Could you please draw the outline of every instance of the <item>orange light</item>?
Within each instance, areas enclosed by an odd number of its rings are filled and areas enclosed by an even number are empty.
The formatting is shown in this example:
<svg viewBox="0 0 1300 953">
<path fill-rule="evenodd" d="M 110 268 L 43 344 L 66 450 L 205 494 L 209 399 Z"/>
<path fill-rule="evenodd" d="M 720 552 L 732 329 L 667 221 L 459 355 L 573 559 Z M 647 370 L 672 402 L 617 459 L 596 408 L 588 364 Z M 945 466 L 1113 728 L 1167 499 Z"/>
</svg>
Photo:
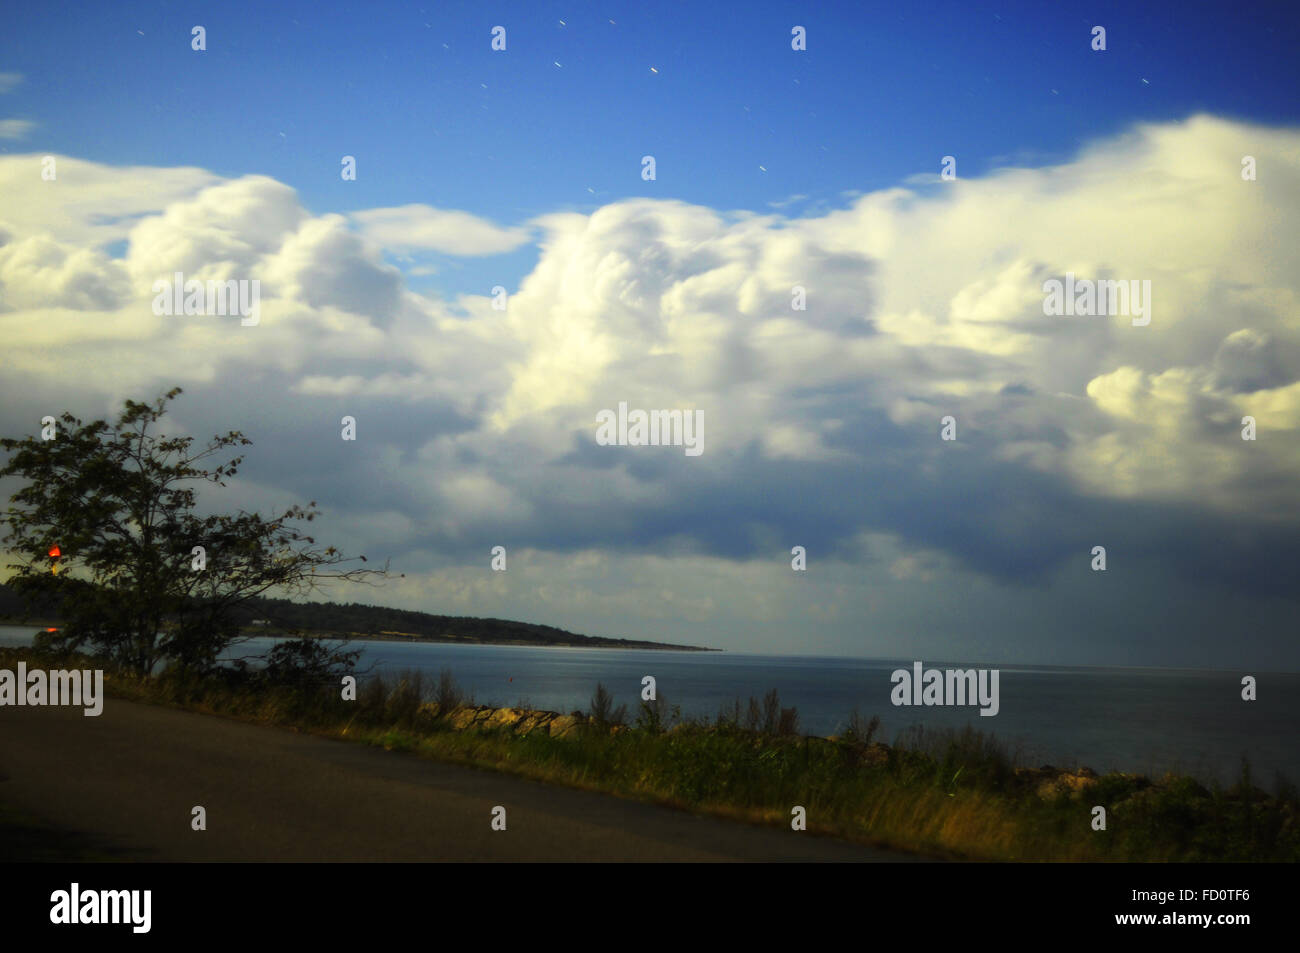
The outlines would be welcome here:
<svg viewBox="0 0 1300 953">
<path fill-rule="evenodd" d="M 47 555 L 52 558 L 59 558 L 61 555 L 61 551 L 58 545 L 51 547 Z"/>
</svg>

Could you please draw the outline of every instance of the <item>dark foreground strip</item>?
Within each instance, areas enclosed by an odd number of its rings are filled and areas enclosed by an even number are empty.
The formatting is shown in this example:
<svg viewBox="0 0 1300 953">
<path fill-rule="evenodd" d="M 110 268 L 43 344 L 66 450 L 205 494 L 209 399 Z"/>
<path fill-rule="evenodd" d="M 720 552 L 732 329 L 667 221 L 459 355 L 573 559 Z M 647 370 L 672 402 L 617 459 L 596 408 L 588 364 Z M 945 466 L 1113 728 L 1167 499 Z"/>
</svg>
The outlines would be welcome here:
<svg viewBox="0 0 1300 953">
<path fill-rule="evenodd" d="M 939 943 L 945 935 L 992 946 L 1041 935 L 1085 938 L 1131 933 L 1202 940 L 1221 948 L 1260 936 L 1278 936 L 1291 920 L 1281 867 L 1238 865 L 903 865 L 855 869 L 839 865 L 622 865 L 606 872 L 589 865 L 532 864 L 509 870 L 425 864 L 194 864 L 58 864 L 6 869 L 18 875 L 0 896 L 0 917 L 8 940 L 33 939 L 54 944 L 45 948 L 115 948 L 143 943 L 243 943 L 258 935 L 300 948 L 308 941 L 332 949 L 368 949 L 414 931 L 436 946 L 443 940 L 492 948 L 550 941 L 620 947 L 636 936 L 663 944 L 699 946 L 710 938 L 771 950 L 779 937 L 801 939 L 811 948 L 826 940 L 830 925 L 858 936 L 902 925 Z M 76 883 L 79 897 L 100 890 L 149 892 L 149 933 L 136 933 L 129 922 L 104 925 L 54 925 L 49 920 L 55 901 Z M 1132 900 L 1133 891 L 1180 890 L 1245 890 L 1249 900 L 1152 903 Z M 1250 924 L 1158 925 L 1162 917 L 1198 919 L 1201 914 L 1249 916 Z M 1118 924 L 1117 915 L 1154 913 L 1155 925 Z"/>
</svg>

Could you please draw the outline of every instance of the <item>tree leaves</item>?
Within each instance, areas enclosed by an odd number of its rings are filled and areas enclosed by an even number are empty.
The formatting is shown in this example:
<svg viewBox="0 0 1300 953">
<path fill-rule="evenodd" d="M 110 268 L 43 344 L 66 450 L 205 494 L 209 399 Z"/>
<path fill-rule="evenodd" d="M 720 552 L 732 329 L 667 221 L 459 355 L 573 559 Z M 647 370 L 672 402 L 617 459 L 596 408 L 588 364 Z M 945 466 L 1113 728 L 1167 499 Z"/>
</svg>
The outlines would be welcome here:
<svg viewBox="0 0 1300 953">
<path fill-rule="evenodd" d="M 316 502 L 268 517 L 240 510 L 233 513 L 197 516 L 195 484 L 225 485 L 224 479 L 236 474 L 242 455 L 206 469 L 201 463 L 234 447 L 253 443 L 237 429 L 217 436 L 195 450 L 193 437 L 168 437 L 151 432 L 182 388 L 174 388 L 151 404 L 127 399 L 115 424 L 100 420 L 85 425 L 68 411 L 61 416 L 66 426 L 54 440 L 3 438 L 0 447 L 12 454 L 0 475 L 21 477 L 27 483 L 11 496 L 4 522 L 9 549 L 25 561 L 8 565 L 17 572 L 9 582 L 27 598 L 59 596 L 66 624 L 55 637 L 66 647 L 88 648 L 146 676 L 162 663 L 202 671 L 214 668 L 220 655 L 242 636 L 236 609 L 266 592 L 297 593 L 313 591 L 325 579 L 356 581 L 387 574 L 387 569 L 332 569 L 348 560 L 333 546 L 316 551 L 314 538 L 300 533 L 294 524 L 316 518 Z M 57 578 L 49 574 L 46 552 L 56 541 L 68 555 Z M 202 546 L 207 566 L 193 569 L 192 550 Z"/>
</svg>

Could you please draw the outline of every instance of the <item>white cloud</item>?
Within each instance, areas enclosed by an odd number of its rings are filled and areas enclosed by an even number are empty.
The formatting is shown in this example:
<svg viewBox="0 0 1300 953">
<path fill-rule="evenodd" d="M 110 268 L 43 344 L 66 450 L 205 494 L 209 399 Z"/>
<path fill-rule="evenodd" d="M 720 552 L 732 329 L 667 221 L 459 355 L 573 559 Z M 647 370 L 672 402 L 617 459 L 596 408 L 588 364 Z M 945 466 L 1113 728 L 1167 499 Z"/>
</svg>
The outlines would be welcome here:
<svg viewBox="0 0 1300 953">
<path fill-rule="evenodd" d="M 109 311 L 117 308 L 128 298 L 130 286 L 125 269 L 96 250 L 71 246 L 42 235 L 12 241 L 4 230 L 0 230 L 0 310 L 29 310 L 57 307 L 88 311 Z"/>
<path fill-rule="evenodd" d="M 487 256 L 511 251 L 530 241 L 531 231 L 526 228 L 503 228 L 487 220 L 462 211 L 439 209 L 423 204 L 412 204 L 399 207 L 373 209 L 352 213 L 352 218 L 359 223 L 364 234 L 375 243 L 386 248 L 398 250 L 426 249 L 459 256 Z"/>
<path fill-rule="evenodd" d="M 671 575 L 674 606 L 705 598 L 682 573 L 653 562 L 667 552 L 789 552 L 791 526 L 821 533 L 817 557 L 861 531 L 902 540 L 878 570 L 892 584 L 934 587 L 962 565 L 1024 569 L 1059 558 L 1050 544 L 1016 562 L 1015 553 L 1066 531 L 1043 513 L 1110 500 L 1180 508 L 1181 514 L 1298 524 L 1300 393 L 1300 133 L 1196 116 L 1185 122 L 1141 126 L 1051 168 L 1007 170 L 925 191 L 880 190 L 826 215 L 730 214 L 677 201 L 634 200 L 538 218 L 540 259 L 500 313 L 478 294 L 450 302 L 410 292 L 381 249 L 420 248 L 485 255 L 516 248 L 529 233 L 418 205 L 353 215 L 311 215 L 288 186 L 258 175 L 226 181 L 200 170 L 115 169 L 60 157 L 58 183 L 41 183 L 39 155 L 0 158 L 7 236 L 0 248 L 1 329 L 12 374 L 5 397 L 20 396 L 34 375 L 54 374 L 117 397 L 177 382 L 258 406 L 254 421 L 277 442 L 293 444 L 304 484 L 332 488 L 356 526 L 362 513 L 406 514 L 422 528 L 411 552 L 430 558 L 504 529 L 542 550 L 614 552 L 656 592 Z M 263 278 L 262 323 L 152 316 L 149 282 L 176 269 L 195 276 Z M 704 456 L 594 446 L 595 412 L 624 400 L 637 407 L 704 410 Z M 1135 328 L 1125 316 L 1053 317 L 1042 314 L 1042 281 L 1066 273 L 1153 281 L 1152 324 Z M 1237 172 L 1244 142 L 1270 174 L 1244 183 Z M 362 438 L 340 448 L 338 417 L 356 413 Z M 219 395 L 202 411 L 217 430 L 233 425 Z M 958 442 L 939 441 L 939 417 L 958 418 Z M 1260 440 L 1240 440 L 1240 416 L 1259 419 Z M 828 617 L 853 602 L 828 592 L 818 609 Z M 105 257 L 104 241 L 130 239 L 125 260 Z M 807 310 L 791 309 L 793 285 L 807 289 Z M 765 588 L 760 573 L 727 577 Z"/>
<path fill-rule="evenodd" d="M 161 168 L 134 166 L 122 167 L 105 165 L 65 156 L 56 156 L 56 180 L 43 180 L 44 156 L 38 153 L 0 156 L 0 192 L 5 198 L 0 217 L 18 238 L 47 234 L 60 241 L 96 247 L 125 239 L 142 216 L 161 212 L 174 204 L 190 200 L 201 189 L 224 181 L 217 174 L 190 167 Z"/>
<path fill-rule="evenodd" d="M 189 199 L 173 202 L 160 214 L 147 216 L 131 229 L 128 262 L 133 275 L 142 286 L 149 286 L 156 277 L 170 277 L 175 271 L 201 278 L 242 278 L 267 255 L 278 250 L 307 218 L 291 188 L 265 176 L 251 176 L 206 187 Z"/>
</svg>

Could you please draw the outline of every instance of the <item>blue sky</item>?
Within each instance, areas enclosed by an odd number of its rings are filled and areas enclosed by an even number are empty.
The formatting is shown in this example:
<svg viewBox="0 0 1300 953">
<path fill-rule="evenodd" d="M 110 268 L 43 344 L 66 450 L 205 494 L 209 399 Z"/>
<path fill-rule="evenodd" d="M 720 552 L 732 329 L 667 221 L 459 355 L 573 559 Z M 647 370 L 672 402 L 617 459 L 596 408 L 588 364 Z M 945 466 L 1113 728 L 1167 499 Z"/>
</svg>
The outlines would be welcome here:
<svg viewBox="0 0 1300 953">
<path fill-rule="evenodd" d="M 224 502 L 264 511 L 312 498 L 322 503 L 321 533 L 347 550 L 391 559 L 406 579 L 383 590 L 332 594 L 428 611 L 528 619 L 584 632 L 766 652 L 1058 663 L 1300 667 L 1293 574 L 1300 550 L 1300 16 L 1295 5 L 999 3 L 897 5 L 544 4 L 69 4 L 6 10 L 0 52 L 0 431 L 21 434 L 43 415 L 71 408 L 86 420 L 181 385 L 174 421 L 192 434 L 245 429 L 257 448 Z M 153 281 L 176 273 L 260 281 L 263 317 L 254 328 L 220 315 L 161 317 L 150 309 Z M 599 445 L 595 415 L 616 405 L 703 410 L 706 451 Z M 1151 282 L 1154 318 L 1143 327 L 1121 314 L 1047 317 L 1042 283 L 1068 274 Z M 513 553 L 507 574 L 488 569 L 493 545 Z M 339 440 L 343 414 L 360 422 L 357 442 Z M 1091 547 L 1108 546 L 1108 571 L 1090 570 Z M 792 546 L 808 549 L 808 572 L 791 571 Z M 956 181 L 937 179 L 944 155 L 956 157 Z M 792 26 L 807 28 L 807 51 L 791 50 Z M 357 158 L 357 181 L 340 178 L 342 156 Z M 1258 420 L 1258 441 L 1239 437 L 1244 416 Z M 959 423 L 955 442 L 938 438 L 947 414 Z M 206 27 L 206 51 L 191 50 L 193 25 Z M 493 26 L 506 27 L 506 51 L 491 50 Z M 641 179 L 643 155 L 656 157 L 656 180 Z M 1106 28 L 1106 51 L 1091 49 L 1093 26 Z M 494 285 L 509 291 L 508 309 L 493 308 Z"/>
<path fill-rule="evenodd" d="M 825 4 L 561 4 L 233 3 L 214 5 L 81 3 L 10 8 L 0 50 L 5 67 L 29 78 L 5 102 L 9 114 L 35 120 L 37 148 L 117 164 L 196 165 L 226 176 L 263 173 L 293 186 L 312 211 L 348 211 L 416 202 L 466 209 L 508 225 L 559 209 L 590 211 L 613 200 L 645 195 L 762 213 L 793 196 L 807 197 L 782 208 L 844 206 L 846 193 L 886 188 L 955 155 L 958 175 L 979 175 L 1005 163 L 1058 163 L 1088 141 L 1142 121 L 1202 112 L 1268 122 L 1293 121 L 1300 10 L 1293 4 L 1265 5 L 1257 12 L 1207 3 L 1051 3 Z M 537 260 L 527 249 L 491 263 L 458 262 L 432 253 L 441 273 L 415 284 L 445 293 L 483 293 L 483 281 L 513 285 Z M 344 183 L 337 172 L 342 154 L 358 157 L 358 179 Z M 207 52 L 190 50 L 190 28 L 200 23 L 207 28 Z M 658 162 L 656 182 L 641 181 L 640 158 L 650 153 Z M 792 24 L 806 26 L 809 50 L 790 50 Z M 1091 51 L 1091 28 L 1107 28 L 1107 51 Z M 506 51 L 490 50 L 491 28 L 507 28 Z"/>
</svg>

